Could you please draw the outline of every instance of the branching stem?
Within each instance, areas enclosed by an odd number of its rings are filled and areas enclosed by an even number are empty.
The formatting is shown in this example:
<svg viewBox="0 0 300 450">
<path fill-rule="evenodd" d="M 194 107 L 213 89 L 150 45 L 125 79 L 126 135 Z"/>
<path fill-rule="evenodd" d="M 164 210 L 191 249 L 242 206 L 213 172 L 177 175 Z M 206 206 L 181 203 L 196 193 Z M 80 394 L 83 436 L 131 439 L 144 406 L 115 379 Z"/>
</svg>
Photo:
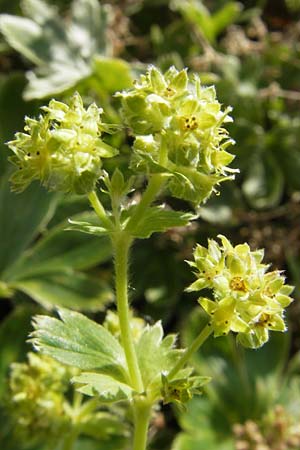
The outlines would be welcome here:
<svg viewBox="0 0 300 450">
<path fill-rule="evenodd" d="M 154 174 L 151 178 L 147 187 L 141 199 L 134 212 L 130 218 L 126 227 L 126 230 L 130 231 L 134 229 L 137 224 L 143 217 L 145 212 L 154 200 L 161 188 L 163 184 L 165 179 L 163 175 L 159 174 Z"/>
<path fill-rule="evenodd" d="M 195 339 L 192 343 L 185 351 L 177 363 L 174 367 L 170 372 L 168 376 L 168 380 L 174 378 L 178 371 L 184 367 L 184 366 L 188 361 L 193 353 L 197 351 L 203 344 L 210 335 L 212 332 L 212 327 L 208 324 L 207 324 L 200 333 Z"/>
<path fill-rule="evenodd" d="M 106 228 L 111 229 L 112 229 L 112 223 L 108 217 L 106 212 L 95 191 L 93 191 L 88 194 L 88 198 L 93 208 L 100 220 Z"/>
</svg>

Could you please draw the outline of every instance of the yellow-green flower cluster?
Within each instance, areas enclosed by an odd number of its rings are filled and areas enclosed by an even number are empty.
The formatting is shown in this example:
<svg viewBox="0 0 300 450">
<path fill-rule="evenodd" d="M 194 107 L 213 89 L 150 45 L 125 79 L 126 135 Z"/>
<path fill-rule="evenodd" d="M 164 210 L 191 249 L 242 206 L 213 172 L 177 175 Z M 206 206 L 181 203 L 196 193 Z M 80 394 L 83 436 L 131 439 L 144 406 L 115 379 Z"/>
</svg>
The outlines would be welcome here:
<svg viewBox="0 0 300 450">
<path fill-rule="evenodd" d="M 102 123 L 101 118 L 102 109 L 92 103 L 86 110 L 79 94 L 75 93 L 71 99 L 69 105 L 52 99 L 48 106 L 42 108 L 43 112 L 37 119 L 26 117 L 24 131 L 16 133 L 15 139 L 7 144 L 14 153 L 11 160 L 17 168 L 11 178 L 13 189 L 18 192 L 23 191 L 33 180 L 39 180 L 47 189 L 51 190 L 81 194 L 88 193 L 93 190 L 97 181 L 101 175 L 102 158 L 113 157 L 117 152 L 116 150 L 101 140 L 101 133 L 110 131 L 110 126 Z"/>
<path fill-rule="evenodd" d="M 71 426 L 72 419 L 70 414 L 71 406 L 68 402 L 66 395 L 70 385 L 69 381 L 71 377 L 77 374 L 79 370 L 62 365 L 51 358 L 47 356 L 28 353 L 28 363 L 15 363 L 12 365 L 7 396 L 6 408 L 9 415 L 18 439 L 25 440 L 28 444 L 54 440 L 59 437 L 61 432 L 68 430 Z"/>
<path fill-rule="evenodd" d="M 215 336 L 226 335 L 231 331 L 238 333 L 237 338 L 242 345 L 253 348 L 260 347 L 269 339 L 269 330 L 280 331 L 286 331 L 284 320 L 284 309 L 292 302 L 291 293 L 294 287 L 284 284 L 285 280 L 280 271 L 274 271 L 268 272 L 269 265 L 262 263 L 264 250 L 251 251 L 247 243 L 234 246 L 224 237 L 220 235 L 221 245 L 213 240 L 209 240 L 208 249 L 198 244 L 194 253 L 194 260 L 187 263 L 196 270 L 197 280 L 189 287 L 187 291 L 197 291 L 206 288 L 212 290 L 214 299 L 200 298 L 199 303 L 210 317 L 210 322 Z"/>
<path fill-rule="evenodd" d="M 223 127 L 224 123 L 231 121 L 229 108 L 222 112 L 221 105 L 217 100 L 214 87 L 203 87 L 198 76 L 189 79 L 186 69 L 179 71 L 172 67 L 163 75 L 156 67 L 150 67 L 146 75 L 142 75 L 135 85 L 133 89 L 116 94 L 122 98 L 122 109 L 125 120 L 135 136 L 133 160 L 131 164 L 133 168 L 151 173 L 165 173 L 168 178 L 168 186 L 172 194 L 177 197 L 183 198 L 196 204 L 206 200 L 219 183 L 233 177 L 234 170 L 226 167 L 235 157 L 225 149 L 234 142 L 228 136 L 228 132 Z"/>
</svg>

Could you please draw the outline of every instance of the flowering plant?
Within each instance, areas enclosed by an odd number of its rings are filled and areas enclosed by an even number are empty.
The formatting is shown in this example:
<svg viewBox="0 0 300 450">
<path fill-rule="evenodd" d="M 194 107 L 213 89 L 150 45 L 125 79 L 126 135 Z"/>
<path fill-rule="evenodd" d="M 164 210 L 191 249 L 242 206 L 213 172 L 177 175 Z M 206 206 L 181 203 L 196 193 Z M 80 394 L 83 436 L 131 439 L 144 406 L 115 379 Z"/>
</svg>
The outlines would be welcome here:
<svg viewBox="0 0 300 450">
<path fill-rule="evenodd" d="M 213 292 L 213 299 L 200 298 L 199 303 L 209 315 L 209 321 L 189 347 L 182 349 L 177 348 L 175 335 L 165 336 L 160 322 L 151 325 L 135 320 L 129 310 L 128 287 L 128 260 L 134 240 L 147 238 L 154 233 L 189 224 L 198 209 L 216 190 L 219 184 L 234 177 L 234 171 L 227 166 L 234 157 L 226 149 L 232 142 L 222 124 L 230 121 L 229 108 L 223 112 L 213 89 L 202 87 L 198 77 L 189 78 L 187 72 L 170 68 L 164 75 L 152 66 L 131 89 L 117 94 L 121 101 L 124 120 L 134 138 L 130 162 L 131 174 L 118 168 L 110 173 L 105 172 L 105 159 L 114 157 L 118 151 L 106 143 L 104 133 L 117 131 L 117 127 L 102 123 L 101 111 L 94 104 L 85 109 L 79 95 L 75 94 L 68 105 L 52 99 L 38 120 L 26 118 L 25 133 L 17 133 L 15 140 L 8 143 L 14 154 L 12 161 L 17 167 L 12 177 L 13 188 L 20 191 L 37 178 L 47 189 L 86 195 L 97 216 L 97 221 L 72 221 L 69 228 L 96 235 L 109 235 L 114 251 L 117 318 L 110 313 L 103 327 L 79 313 L 59 308 L 59 317 L 36 316 L 31 340 L 36 350 L 61 362 L 81 369 L 71 378 L 77 390 L 86 396 L 95 397 L 107 405 L 126 401 L 131 410 L 134 425 L 133 450 L 146 450 L 149 422 L 157 402 L 184 404 L 208 382 L 208 378 L 194 373 L 193 367 L 188 365 L 190 358 L 213 332 L 215 337 L 236 331 L 240 344 L 256 348 L 267 341 L 269 330 L 285 331 L 284 308 L 290 304 L 291 286 L 285 285 L 283 276 L 279 271 L 267 272 L 268 266 L 262 263 L 263 250 L 251 251 L 247 243 L 233 247 L 225 237 L 221 236 L 221 246 L 211 239 L 207 249 L 199 245 L 195 248 L 194 261 L 189 263 L 195 271 L 197 279 L 187 290 L 192 291 L 207 288 Z M 162 193 L 183 199 L 193 206 L 190 213 L 169 209 L 164 204 L 152 206 Z M 111 208 L 104 208 L 96 191 L 98 181 L 101 185 L 109 199 Z M 132 191 L 139 190 L 141 174 L 148 184 L 138 201 L 132 201 Z M 66 448 L 71 449 L 77 438 L 76 432 L 68 440 Z"/>
</svg>

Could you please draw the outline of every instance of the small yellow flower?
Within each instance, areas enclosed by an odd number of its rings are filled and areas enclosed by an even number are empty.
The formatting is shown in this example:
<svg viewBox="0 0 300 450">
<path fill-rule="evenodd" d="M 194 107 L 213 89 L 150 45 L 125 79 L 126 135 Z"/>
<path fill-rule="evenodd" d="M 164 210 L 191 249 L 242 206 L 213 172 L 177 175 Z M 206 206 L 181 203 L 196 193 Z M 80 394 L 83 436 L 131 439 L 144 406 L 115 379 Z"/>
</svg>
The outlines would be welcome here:
<svg viewBox="0 0 300 450">
<path fill-rule="evenodd" d="M 33 180 L 40 180 L 41 184 L 50 190 L 83 194 L 88 193 L 94 189 L 97 181 L 102 173 L 102 158 L 108 158 L 113 156 L 118 152 L 101 139 L 102 132 L 111 132 L 111 127 L 101 122 L 102 109 L 92 103 L 86 110 L 79 94 L 75 92 L 68 105 L 52 99 L 48 106 L 42 108 L 43 112 L 38 119 L 25 118 L 24 132 L 15 134 L 15 140 L 8 142 L 8 146 L 15 154 L 9 159 L 17 168 L 11 178 L 13 190 L 21 193 Z"/>
<path fill-rule="evenodd" d="M 261 263 L 264 254 L 263 250 L 251 251 L 248 244 L 244 243 L 234 247 L 224 236 L 219 236 L 222 245 L 213 240 L 209 240 L 208 249 L 198 244 L 194 252 L 194 260 L 187 263 L 196 270 L 197 280 L 188 287 L 187 291 L 197 291 L 208 287 L 212 292 L 214 299 L 200 298 L 199 303 L 210 317 L 210 325 L 213 329 L 215 336 L 225 335 L 232 331 L 238 333 L 237 338 L 242 345 L 254 348 L 262 345 L 269 339 L 269 331 L 286 331 L 284 320 L 284 309 L 292 302 L 291 293 L 294 287 L 284 284 L 284 278 L 280 271 L 268 272 L 269 265 Z"/>
<path fill-rule="evenodd" d="M 133 149 L 134 154 L 131 163 L 132 169 L 150 173 L 167 173 L 166 183 L 173 196 L 185 199 L 197 205 L 206 200 L 221 182 L 233 178 L 235 170 L 227 167 L 235 157 L 226 150 L 233 142 L 223 124 L 232 121 L 229 115 L 231 108 L 222 111 L 221 104 L 217 101 L 214 87 L 203 87 L 198 76 L 188 76 L 187 70 L 178 71 L 173 66 L 163 74 L 152 65 L 145 75 L 141 76 L 132 89 L 116 94 L 121 97 L 123 115 L 127 125 L 131 128 L 135 138 Z"/>
</svg>

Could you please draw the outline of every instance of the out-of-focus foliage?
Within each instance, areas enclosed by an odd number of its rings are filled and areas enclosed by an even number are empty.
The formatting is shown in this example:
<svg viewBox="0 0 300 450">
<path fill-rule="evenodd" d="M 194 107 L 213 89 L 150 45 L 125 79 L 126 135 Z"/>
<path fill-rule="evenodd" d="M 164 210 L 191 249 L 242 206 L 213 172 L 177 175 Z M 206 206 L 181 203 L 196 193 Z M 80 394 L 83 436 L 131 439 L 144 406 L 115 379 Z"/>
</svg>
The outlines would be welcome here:
<svg viewBox="0 0 300 450">
<path fill-rule="evenodd" d="M 98 400 L 84 400 L 82 396 L 75 391 L 75 386 L 70 386 L 69 378 L 78 375 L 78 369 L 61 364 L 49 357 L 38 355 L 34 353 L 29 353 L 27 362 L 12 364 L 9 377 L 8 389 L 6 393 L 3 410 L 8 419 L 3 428 L 4 441 L 6 449 L 20 448 L 29 449 L 65 449 L 75 435 L 80 444 L 80 437 L 85 438 L 92 445 L 95 440 L 99 440 L 98 448 L 106 448 L 114 445 L 120 449 L 126 444 L 126 419 L 121 424 L 117 414 L 106 410 Z"/>
<path fill-rule="evenodd" d="M 163 72 L 173 63 L 179 71 L 185 67 L 199 75 L 203 86 L 216 85 L 218 99 L 225 105 L 232 105 L 234 122 L 230 125 L 230 135 L 236 140 L 234 167 L 241 169 L 235 183 L 224 183 L 218 196 L 214 196 L 200 209 L 200 219 L 185 231 L 174 229 L 161 236 L 154 233 L 148 241 L 140 241 L 134 246 L 131 267 L 131 297 L 134 308 L 147 318 L 163 319 L 163 325 L 174 330 L 193 307 L 192 294 L 181 293 L 193 281 L 183 259 L 191 259 L 194 242 L 205 243 L 207 236 L 213 237 L 220 232 L 230 236 L 235 244 L 248 240 L 252 250 L 266 246 L 266 258 L 274 262 L 274 269 L 287 269 L 287 275 L 296 286 L 295 298 L 299 298 L 300 280 L 300 177 L 300 115 L 299 111 L 300 91 L 299 0 L 273 1 L 149 0 L 99 1 L 95 0 L 17 1 L 1 0 L 0 83 L 0 288 L 1 304 L 6 316 L 1 324 L 0 379 L 0 396 L 7 390 L 6 376 L 11 362 L 24 360 L 29 347 L 24 343 L 30 327 L 30 317 L 46 307 L 62 306 L 92 312 L 103 309 L 113 296 L 110 287 L 112 276 L 110 264 L 111 250 L 106 238 L 64 230 L 70 227 L 69 218 L 78 223 L 92 220 L 88 205 L 78 196 L 68 199 L 45 193 L 37 184 L 19 196 L 11 193 L 7 181 L 10 169 L 6 159 L 11 153 L 4 144 L 23 126 L 24 115 L 37 117 L 40 99 L 51 96 L 60 99 L 79 91 L 87 105 L 95 101 L 106 110 L 108 121 L 119 123 L 119 99 L 110 97 L 115 91 L 127 88 L 141 65 L 155 63 Z M 150 434 L 153 438 L 152 448 L 169 449 L 173 440 L 174 450 L 212 449 L 231 450 L 242 440 L 252 446 L 253 433 L 260 436 L 260 443 L 273 449 L 276 445 L 296 442 L 297 436 L 291 432 L 299 415 L 299 308 L 295 301 L 290 319 L 292 360 L 287 362 L 288 335 L 274 337 L 264 349 L 256 352 L 244 352 L 231 341 L 205 345 L 205 364 L 199 355 L 195 360 L 200 375 L 212 376 L 215 381 L 206 388 L 205 394 L 188 404 L 186 412 L 176 412 L 177 422 L 183 430 L 175 440 L 172 434 L 178 431 L 169 408 L 163 408 L 167 422 L 155 416 Z M 124 132 L 108 139 L 108 144 L 121 147 L 118 165 L 124 169 L 129 158 L 132 139 Z M 76 450 L 101 450 L 101 435 L 98 441 L 86 438 L 79 441 Z M 182 327 L 185 336 L 192 334 L 198 313 L 194 311 Z M 16 449 L 0 430 L 0 446 L 5 450 Z M 103 443 L 103 449 L 121 450 L 123 440 Z M 165 197 L 166 202 L 182 211 L 186 208 L 186 203 Z M 273 430 L 279 424 L 286 433 L 280 441 L 275 441 Z M 284 423 L 276 423 L 279 410 Z M 110 173 L 115 169 L 108 164 L 106 168 Z"/>
<path fill-rule="evenodd" d="M 21 195 L 12 194 L 6 177 L 2 177 L 0 190 L 1 204 L 0 228 L 3 241 L 2 241 L 0 257 L 1 269 L 0 297 L 9 298 L 19 291 L 23 292 L 47 308 L 51 308 L 57 305 L 66 306 L 71 306 L 76 309 L 96 310 L 102 309 L 105 304 L 113 299 L 112 292 L 107 282 L 82 271 L 108 260 L 111 256 L 111 248 L 109 243 L 105 238 L 99 239 L 88 236 L 83 236 L 71 231 L 65 232 L 69 222 L 65 220 L 48 231 L 46 227 L 53 215 L 58 201 L 57 196 L 48 194 L 36 185 Z M 83 219 L 93 214 L 89 212 L 74 218 Z M 40 240 L 34 241 L 40 234 Z"/>
<path fill-rule="evenodd" d="M 95 0 L 76 0 L 72 4 L 68 20 L 63 21 L 59 15 L 56 7 L 40 0 L 24 0 L 21 5 L 26 17 L 20 17 L 2 14 L 0 21 L 0 29 L 11 46 L 21 53 L 24 57 L 37 66 L 36 71 L 31 71 L 27 74 L 29 82 L 24 94 L 26 99 L 41 98 L 60 93 L 74 87 L 79 83 L 94 75 L 99 84 L 103 78 L 105 86 L 110 92 L 127 87 L 131 80 L 130 69 L 125 61 L 112 58 L 113 50 L 111 44 L 112 40 L 108 38 L 108 24 L 112 19 L 112 12 L 109 7 L 102 6 Z"/>
<path fill-rule="evenodd" d="M 299 430 L 298 426 L 300 414 L 299 394 L 300 386 L 299 353 L 286 366 L 289 352 L 289 339 L 287 335 L 274 334 L 270 340 L 259 352 L 252 352 L 236 345 L 232 338 L 212 340 L 205 344 L 200 354 L 195 355 L 194 362 L 199 372 L 212 377 L 212 381 L 205 389 L 205 395 L 201 397 L 196 397 L 190 402 L 188 410 L 180 416 L 179 421 L 184 431 L 175 439 L 172 449 L 176 450 L 195 449 L 203 450 L 208 447 L 213 450 L 221 448 L 233 450 L 240 447 L 234 447 L 234 440 L 238 441 L 243 439 L 243 431 L 246 436 L 250 420 L 261 432 L 261 442 L 267 444 L 266 449 L 274 449 L 278 445 L 290 442 L 289 450 L 298 448 L 299 438 Z M 188 342 L 196 335 L 199 325 L 204 318 L 201 312 L 195 310 L 184 323 L 184 335 Z M 277 419 L 286 421 L 285 430 L 280 434 L 274 427 Z M 282 414 L 276 418 L 276 412 L 281 408 Z M 247 440 L 251 445 L 251 432 Z M 292 442 L 296 443 L 293 447 Z"/>
</svg>

